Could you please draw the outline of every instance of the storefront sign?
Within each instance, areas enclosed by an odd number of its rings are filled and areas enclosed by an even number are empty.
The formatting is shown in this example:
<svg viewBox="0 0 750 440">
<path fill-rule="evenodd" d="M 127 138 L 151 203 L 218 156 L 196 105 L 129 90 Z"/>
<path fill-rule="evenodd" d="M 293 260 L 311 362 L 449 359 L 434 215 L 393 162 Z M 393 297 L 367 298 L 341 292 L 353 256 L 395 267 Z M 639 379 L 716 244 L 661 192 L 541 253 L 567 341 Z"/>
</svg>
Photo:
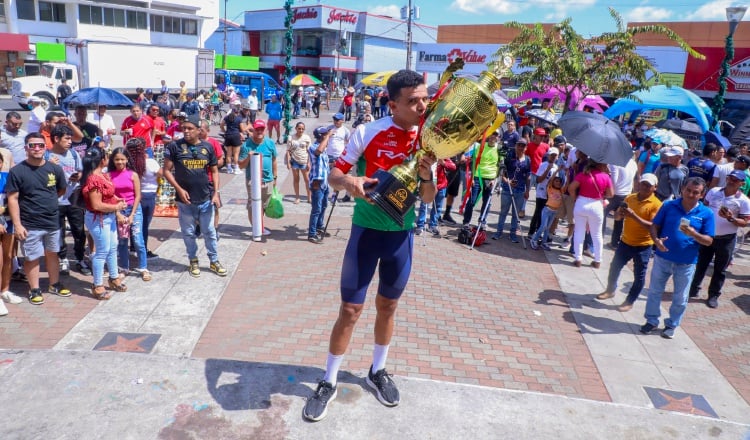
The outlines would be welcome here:
<svg viewBox="0 0 750 440">
<path fill-rule="evenodd" d="M 692 57 L 688 58 L 685 74 L 684 87 L 692 90 L 717 92 L 721 65 L 725 55 L 724 47 L 708 48 L 695 47 L 693 48 L 705 56 L 705 60 L 699 60 Z M 731 63 L 727 80 L 727 92 L 750 93 L 750 48 L 735 47 L 735 62 Z"/>
<path fill-rule="evenodd" d="M 353 12 L 349 11 L 345 12 L 339 11 L 335 9 L 332 9 L 329 14 L 327 21 L 328 24 L 333 24 L 331 23 L 337 22 L 353 24 L 357 24 L 357 14 Z"/>
<path fill-rule="evenodd" d="M 299 20 L 311 19 L 315 19 L 318 17 L 318 13 L 317 8 L 307 7 L 309 8 L 303 9 L 301 8 L 295 9 L 293 17 L 290 23 L 294 23 Z"/>
<path fill-rule="evenodd" d="M 418 71 L 435 72 L 442 72 L 452 62 L 459 57 L 463 58 L 465 65 L 461 72 L 468 73 L 477 74 L 487 69 L 487 63 L 491 61 L 494 54 L 499 48 L 499 45 L 489 44 L 474 44 L 470 45 L 448 44 L 416 44 L 417 60 L 416 67 Z"/>
</svg>

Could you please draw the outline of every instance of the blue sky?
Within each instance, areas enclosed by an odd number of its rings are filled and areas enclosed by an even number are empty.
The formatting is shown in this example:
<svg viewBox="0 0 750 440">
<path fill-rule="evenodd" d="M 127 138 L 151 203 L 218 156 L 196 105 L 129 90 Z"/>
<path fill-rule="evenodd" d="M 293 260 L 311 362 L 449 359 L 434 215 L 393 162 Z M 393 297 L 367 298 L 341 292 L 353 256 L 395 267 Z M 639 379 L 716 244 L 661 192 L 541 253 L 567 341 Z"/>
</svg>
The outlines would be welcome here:
<svg viewBox="0 0 750 440">
<path fill-rule="evenodd" d="M 413 0 L 414 5 L 419 6 L 421 11 L 420 22 L 427 25 L 452 24 L 473 24 L 502 23 L 513 20 L 523 22 L 557 22 L 566 17 L 572 17 L 575 29 L 585 36 L 595 35 L 614 30 L 614 25 L 607 8 L 611 5 L 622 15 L 626 22 L 649 21 L 726 21 L 725 8 L 736 3 L 729 0 L 614 0 L 607 2 L 594 0 Z M 397 2 L 386 0 L 331 0 L 319 2 L 315 0 L 300 1 L 296 0 L 293 6 L 298 7 L 321 4 L 371 12 L 398 17 L 400 8 L 408 4 L 408 0 Z M 242 11 L 249 9 L 268 9 L 283 8 L 285 0 L 228 0 L 227 18 L 242 21 Z M 219 0 L 223 14 L 224 1 Z"/>
</svg>

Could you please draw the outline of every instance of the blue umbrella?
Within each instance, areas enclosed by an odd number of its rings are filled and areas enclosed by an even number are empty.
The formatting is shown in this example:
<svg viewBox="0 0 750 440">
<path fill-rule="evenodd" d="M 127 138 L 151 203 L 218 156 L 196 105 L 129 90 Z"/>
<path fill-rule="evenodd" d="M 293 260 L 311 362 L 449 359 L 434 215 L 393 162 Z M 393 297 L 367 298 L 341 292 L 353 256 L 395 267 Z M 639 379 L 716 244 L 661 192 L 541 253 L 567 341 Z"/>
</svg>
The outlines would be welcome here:
<svg viewBox="0 0 750 440">
<path fill-rule="evenodd" d="M 713 143 L 716 145 L 724 147 L 731 147 L 731 143 L 730 140 L 718 133 L 712 131 L 708 131 L 703 134 L 705 143 Z"/>
<path fill-rule="evenodd" d="M 132 106 L 134 102 L 121 93 L 115 90 L 101 87 L 94 87 L 81 89 L 70 95 L 64 99 L 61 107 L 68 114 L 68 108 L 72 103 L 83 105 L 96 105 L 119 106 Z"/>
</svg>

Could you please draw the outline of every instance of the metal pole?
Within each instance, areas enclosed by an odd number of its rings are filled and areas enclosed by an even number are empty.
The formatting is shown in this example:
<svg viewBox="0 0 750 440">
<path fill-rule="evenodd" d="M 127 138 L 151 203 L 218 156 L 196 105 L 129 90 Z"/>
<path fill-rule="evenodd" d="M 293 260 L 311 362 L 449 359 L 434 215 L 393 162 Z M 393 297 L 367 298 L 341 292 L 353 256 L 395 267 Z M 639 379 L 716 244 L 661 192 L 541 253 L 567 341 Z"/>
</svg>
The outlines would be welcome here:
<svg viewBox="0 0 750 440">
<path fill-rule="evenodd" d="M 407 50 L 406 69 L 411 71 L 412 53 L 412 30 L 413 8 L 412 0 L 409 0 L 408 4 L 407 19 Z"/>
<path fill-rule="evenodd" d="M 719 89 L 713 100 L 712 108 L 714 116 L 712 128 L 716 131 L 720 131 L 719 123 L 720 115 L 725 103 L 724 98 L 727 87 L 727 78 L 729 75 L 730 64 L 734 58 L 733 35 L 747 8 L 746 6 L 735 6 L 726 8 L 727 18 L 729 22 L 729 32 L 725 39 L 725 56 L 722 62 L 718 82 Z"/>
<path fill-rule="evenodd" d="M 227 29 L 227 12 L 228 0 L 224 0 L 224 8 L 223 39 L 223 49 L 222 68 L 225 69 L 227 68 L 227 36 L 228 38 Z"/>
</svg>

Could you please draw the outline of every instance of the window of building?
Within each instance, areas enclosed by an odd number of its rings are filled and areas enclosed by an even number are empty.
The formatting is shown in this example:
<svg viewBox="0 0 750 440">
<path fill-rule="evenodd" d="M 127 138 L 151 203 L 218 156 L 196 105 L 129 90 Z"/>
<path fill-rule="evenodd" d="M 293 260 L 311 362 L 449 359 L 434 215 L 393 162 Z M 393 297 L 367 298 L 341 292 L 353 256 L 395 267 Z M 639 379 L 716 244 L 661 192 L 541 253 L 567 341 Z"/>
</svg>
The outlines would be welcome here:
<svg viewBox="0 0 750 440">
<path fill-rule="evenodd" d="M 189 19 L 182 19 L 182 34 L 187 35 L 197 35 L 197 20 Z"/>
<path fill-rule="evenodd" d="M 5 8 L 4 1 L 2 2 L 0 2 L 0 18 L 5 18 Z"/>
<path fill-rule="evenodd" d="M 119 9 L 113 9 L 114 19 L 114 26 L 117 27 L 125 27 L 126 20 L 125 15 L 125 10 Z"/>
<path fill-rule="evenodd" d="M 36 20 L 36 14 L 34 0 L 17 0 L 17 13 L 19 19 L 30 20 Z"/>
<path fill-rule="evenodd" d="M 162 16 L 152 14 L 150 17 L 150 27 L 153 32 L 163 32 L 164 27 L 163 26 L 163 20 Z"/>
<path fill-rule="evenodd" d="M 65 9 L 65 5 L 64 4 L 48 2 L 44 1 L 39 1 L 39 13 L 41 21 L 66 23 Z"/>
<path fill-rule="evenodd" d="M 79 22 L 87 24 L 91 24 L 91 7 L 87 5 L 79 5 Z"/>
</svg>

